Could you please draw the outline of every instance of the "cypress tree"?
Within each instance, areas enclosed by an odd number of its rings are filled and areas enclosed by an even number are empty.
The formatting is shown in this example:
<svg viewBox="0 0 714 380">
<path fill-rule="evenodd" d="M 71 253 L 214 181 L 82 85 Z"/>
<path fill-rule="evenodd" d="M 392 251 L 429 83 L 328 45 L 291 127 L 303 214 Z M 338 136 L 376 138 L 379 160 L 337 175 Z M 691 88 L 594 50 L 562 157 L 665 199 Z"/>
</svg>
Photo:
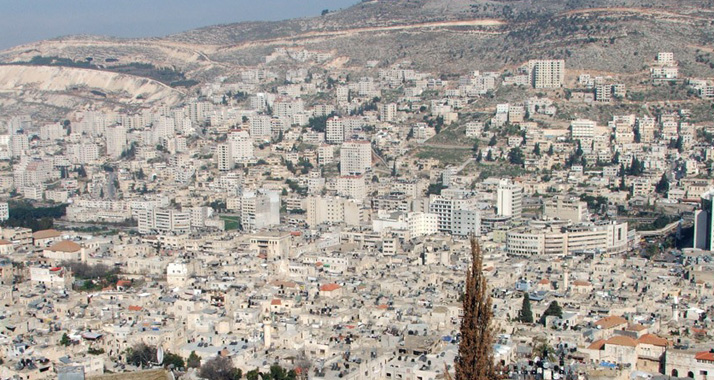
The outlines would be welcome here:
<svg viewBox="0 0 714 380">
<path fill-rule="evenodd" d="M 519 321 L 523 323 L 533 323 L 534 319 L 530 303 L 529 295 L 526 291 L 524 294 L 522 306 L 519 316 Z"/>
<path fill-rule="evenodd" d="M 492 380 L 498 378 L 493 363 L 492 344 L 493 346 L 492 306 L 491 299 L 487 290 L 487 284 L 482 272 L 483 260 L 481 249 L 475 238 L 471 237 L 472 266 L 467 272 L 463 302 L 464 315 L 461 325 L 461 340 L 459 346 L 458 355 L 455 361 L 455 380 Z"/>
</svg>

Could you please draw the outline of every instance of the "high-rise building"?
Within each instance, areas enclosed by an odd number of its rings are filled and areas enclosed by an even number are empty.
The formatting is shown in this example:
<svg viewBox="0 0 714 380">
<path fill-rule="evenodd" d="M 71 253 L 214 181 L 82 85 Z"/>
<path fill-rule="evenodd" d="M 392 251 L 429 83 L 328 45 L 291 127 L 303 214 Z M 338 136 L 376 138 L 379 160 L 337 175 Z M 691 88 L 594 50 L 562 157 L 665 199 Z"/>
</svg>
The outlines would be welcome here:
<svg viewBox="0 0 714 380">
<path fill-rule="evenodd" d="M 9 219 L 9 206 L 7 202 L 0 202 L 0 221 L 4 221 Z"/>
<path fill-rule="evenodd" d="M 530 60 L 528 63 L 528 69 L 531 83 L 534 88 L 558 88 L 563 86 L 565 74 L 565 65 L 564 60 Z"/>
<path fill-rule="evenodd" d="M 18 157 L 23 156 L 25 151 L 29 150 L 29 142 L 28 135 L 24 134 L 14 134 L 10 136 L 9 146 L 10 150 L 10 157 Z"/>
<path fill-rule="evenodd" d="M 395 103 L 388 103 L 384 104 L 381 104 L 379 108 L 379 116 L 381 121 L 389 122 L 394 121 L 396 116 L 397 108 Z"/>
<path fill-rule="evenodd" d="M 234 163 L 229 144 L 219 144 L 216 148 L 216 154 L 217 166 L 218 170 L 224 171 L 228 171 L 233 169 Z"/>
<path fill-rule="evenodd" d="M 369 141 L 360 140 L 358 141 L 347 141 L 342 144 L 340 154 L 340 171 L 342 176 L 351 175 L 360 175 L 371 169 L 371 145 Z"/>
<path fill-rule="evenodd" d="M 510 217 L 516 221 L 520 220 L 522 212 L 522 206 L 523 188 L 509 180 L 505 179 L 502 179 L 499 184 L 497 191 L 497 215 Z"/>
<path fill-rule="evenodd" d="M 364 199 L 367 195 L 367 188 L 364 176 L 361 175 L 357 176 L 341 176 L 337 178 L 336 184 L 336 188 L 337 194 L 343 196 L 355 199 Z"/>
<path fill-rule="evenodd" d="M 588 139 L 592 139 L 595 135 L 596 122 L 591 120 L 583 119 L 578 119 L 571 121 L 571 136 L 573 140 Z"/>
<path fill-rule="evenodd" d="M 250 136 L 254 138 L 266 137 L 269 138 L 272 136 L 272 117 L 265 115 L 256 115 L 258 116 L 251 117 L 249 121 L 250 123 Z"/>
<path fill-rule="evenodd" d="M 280 224 L 280 197 L 278 191 L 260 190 L 258 191 L 245 191 L 241 199 L 241 223 L 244 230 L 257 230 Z"/>
<path fill-rule="evenodd" d="M 326 122 L 326 127 L 325 140 L 329 143 L 337 144 L 338 143 L 342 143 L 344 140 L 344 127 L 342 119 L 338 117 L 329 117 Z"/>
<path fill-rule="evenodd" d="M 229 150 L 230 150 L 232 159 L 234 163 L 243 163 L 251 161 L 254 157 L 254 153 L 253 140 L 250 136 L 247 131 L 241 130 L 234 130 L 229 133 L 228 138 Z"/>
<path fill-rule="evenodd" d="M 714 196 L 714 191 L 711 190 L 701 195 L 701 209 L 696 211 L 694 215 L 694 237 L 693 248 L 705 250 L 712 250 L 714 246 L 714 224 L 712 221 L 714 213 L 714 204 L 713 200 Z"/>
<path fill-rule="evenodd" d="M 136 212 L 138 223 L 138 229 L 141 234 L 156 233 L 164 233 L 168 232 L 181 233 L 185 233 L 189 232 L 190 228 L 191 213 L 170 209 L 154 208 L 148 209 L 141 209 Z"/>
<path fill-rule="evenodd" d="M 112 158 L 116 158 L 120 157 L 126 147 L 127 143 L 127 136 L 126 129 L 120 125 L 115 126 L 107 127 L 105 132 L 107 155 Z"/>
</svg>

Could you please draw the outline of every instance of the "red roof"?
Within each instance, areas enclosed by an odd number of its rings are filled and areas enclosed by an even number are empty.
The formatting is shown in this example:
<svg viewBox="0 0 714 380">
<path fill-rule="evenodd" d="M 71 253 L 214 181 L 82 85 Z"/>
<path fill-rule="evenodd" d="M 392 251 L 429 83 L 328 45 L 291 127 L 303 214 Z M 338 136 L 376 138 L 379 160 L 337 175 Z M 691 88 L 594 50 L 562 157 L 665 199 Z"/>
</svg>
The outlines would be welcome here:
<svg viewBox="0 0 714 380">
<path fill-rule="evenodd" d="M 280 299 L 274 299 L 271 301 L 271 305 L 278 306 L 282 305 L 282 303 Z"/>
<path fill-rule="evenodd" d="M 617 335 L 612 337 L 606 341 L 606 344 L 613 345 L 623 346 L 636 347 L 638 343 L 638 341 L 637 341 L 632 338 L 625 336 L 624 336 Z"/>
<path fill-rule="evenodd" d="M 714 353 L 707 351 L 703 352 L 700 352 L 695 355 L 695 359 L 698 360 L 714 361 Z"/>
<path fill-rule="evenodd" d="M 646 344 L 663 347 L 667 347 L 669 345 L 669 341 L 667 339 L 661 338 L 653 334 L 646 334 L 641 337 L 638 340 L 639 343 Z"/>
<path fill-rule="evenodd" d="M 328 292 L 336 290 L 341 288 L 341 286 L 337 284 L 333 283 L 331 284 L 327 284 L 323 285 L 320 287 L 320 291 Z"/>
<path fill-rule="evenodd" d="M 117 286 L 123 286 L 121 287 L 131 286 L 131 281 L 125 280 L 120 280 L 117 282 Z"/>
<path fill-rule="evenodd" d="M 608 316 L 606 317 L 601 319 L 596 322 L 595 323 L 596 326 L 600 326 L 603 329 L 609 329 L 623 324 L 627 324 L 627 320 L 619 316 Z"/>
<path fill-rule="evenodd" d="M 130 305 L 128 309 L 130 310 L 128 311 L 141 311 L 143 307 L 135 305 Z"/>
<path fill-rule="evenodd" d="M 594 342 L 586 348 L 593 350 L 599 350 L 604 346 L 606 341 L 602 339 Z"/>
</svg>

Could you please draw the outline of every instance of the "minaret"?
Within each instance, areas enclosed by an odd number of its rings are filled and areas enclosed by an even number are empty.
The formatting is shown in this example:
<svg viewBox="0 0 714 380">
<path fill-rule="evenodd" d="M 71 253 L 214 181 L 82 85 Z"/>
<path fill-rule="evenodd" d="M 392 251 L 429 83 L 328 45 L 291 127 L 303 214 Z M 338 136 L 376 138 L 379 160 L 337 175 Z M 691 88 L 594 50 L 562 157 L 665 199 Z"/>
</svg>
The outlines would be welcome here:
<svg viewBox="0 0 714 380">
<path fill-rule="evenodd" d="M 675 295 L 674 300 L 672 306 L 672 319 L 673 321 L 677 321 L 679 320 L 678 303 L 678 297 L 676 296 Z"/>
<path fill-rule="evenodd" d="M 270 317 L 269 316 L 264 319 L 264 345 L 266 349 L 270 349 L 271 343 L 272 321 Z"/>
</svg>

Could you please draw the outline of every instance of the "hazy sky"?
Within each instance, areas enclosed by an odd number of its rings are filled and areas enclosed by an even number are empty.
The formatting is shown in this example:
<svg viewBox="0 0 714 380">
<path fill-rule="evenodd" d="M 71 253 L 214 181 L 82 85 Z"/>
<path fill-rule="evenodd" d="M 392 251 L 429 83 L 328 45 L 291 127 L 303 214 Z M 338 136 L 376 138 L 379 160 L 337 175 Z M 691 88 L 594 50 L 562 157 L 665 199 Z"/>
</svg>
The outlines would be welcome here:
<svg viewBox="0 0 714 380">
<path fill-rule="evenodd" d="M 92 34 L 124 37 L 162 36 L 208 25 L 245 21 L 264 20 L 279 20 L 297 17 L 318 16 L 323 9 L 335 10 L 348 7 L 360 0 L 0 0 L 0 49 L 38 40 L 74 34 Z"/>
</svg>

